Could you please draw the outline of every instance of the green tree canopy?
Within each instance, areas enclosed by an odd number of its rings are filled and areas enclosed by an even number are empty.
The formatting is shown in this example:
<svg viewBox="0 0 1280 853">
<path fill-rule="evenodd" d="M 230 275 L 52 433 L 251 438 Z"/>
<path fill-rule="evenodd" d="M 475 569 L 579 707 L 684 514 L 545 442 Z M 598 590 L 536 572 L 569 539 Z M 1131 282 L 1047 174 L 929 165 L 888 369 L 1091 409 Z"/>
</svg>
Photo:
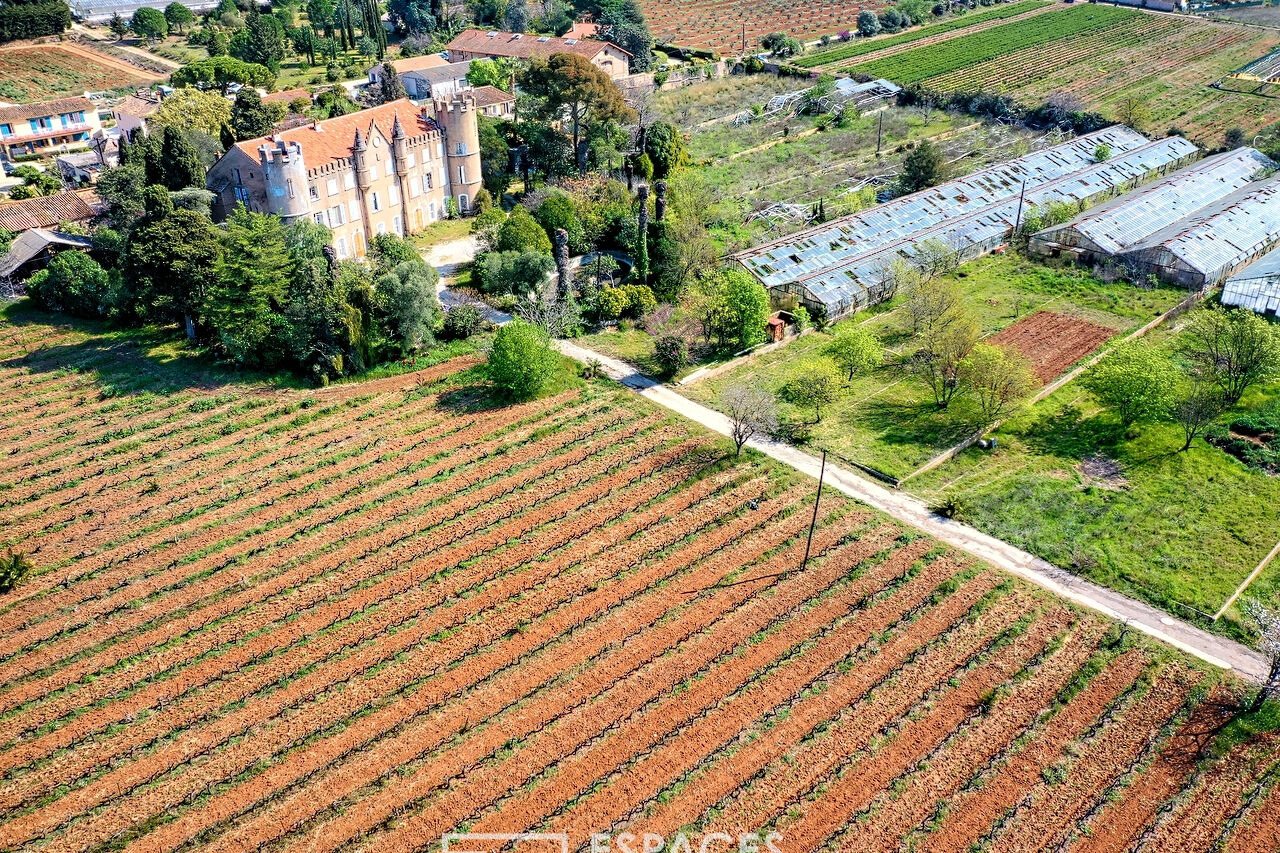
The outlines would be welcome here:
<svg viewBox="0 0 1280 853">
<path fill-rule="evenodd" d="M 108 314 L 110 306 L 110 281 L 107 271 L 84 251 L 70 250 L 56 254 L 46 268 L 38 271 L 27 282 L 27 294 L 32 300 L 46 309 L 84 317 L 95 317 Z"/>
<path fill-rule="evenodd" d="M 804 359 L 792 369 L 780 392 L 784 400 L 802 408 L 812 408 L 815 413 L 815 422 L 820 422 L 823 409 L 828 408 L 838 399 L 842 386 L 842 378 L 836 366 L 829 358 L 815 357 Z"/>
<path fill-rule="evenodd" d="M 217 270 L 217 279 L 210 298 L 210 314 L 222 346 L 234 361 L 244 364 L 257 364 L 263 361 L 261 347 L 273 330 L 273 315 L 284 302 L 293 268 L 293 262 L 286 248 L 283 227 L 278 217 L 248 211 L 240 205 L 226 222 L 225 252 Z"/>
<path fill-rule="evenodd" d="M 847 376 L 850 381 L 857 375 L 868 373 L 882 365 L 884 358 L 884 349 L 879 339 L 864 324 L 844 323 L 838 327 L 835 335 L 822 350 Z"/>
<path fill-rule="evenodd" d="M 147 122 L 153 134 L 156 130 L 171 126 L 181 131 L 198 130 L 216 138 L 224 125 L 231 121 L 232 107 L 222 95 L 213 91 L 204 91 L 191 87 L 177 89 L 164 100 Z"/>
<path fill-rule="evenodd" d="M 730 268 L 723 271 L 725 283 L 720 293 L 716 324 L 717 332 L 723 342 L 737 349 L 744 349 L 764 340 L 770 312 L 770 304 L 767 290 L 744 270 Z"/>
<path fill-rule="evenodd" d="M 544 254 L 550 255 L 552 248 L 551 242 L 544 229 L 525 208 L 517 205 L 499 228 L 494 243 L 494 249 L 503 252 L 535 251 Z"/>
<path fill-rule="evenodd" d="M 150 41 L 165 38 L 168 34 L 168 23 L 162 11 L 153 8 L 143 7 L 135 11 L 130 22 L 130 29 L 137 35 Z"/>
<path fill-rule="evenodd" d="M 546 118 L 560 118 L 568 121 L 572 144 L 580 172 L 586 170 L 586 152 L 581 143 L 587 124 L 631 121 L 636 114 L 626 103 L 621 92 L 606 73 L 580 54 L 559 53 L 544 59 L 535 57 L 519 76 L 520 89 L 540 102 L 539 113 Z"/>
<path fill-rule="evenodd" d="M 183 32 L 187 26 L 195 21 L 195 15 L 187 6 L 175 1 L 166 6 L 163 12 L 165 18 L 171 31 Z"/>
<path fill-rule="evenodd" d="M 1115 349 L 1085 373 L 1084 384 L 1102 402 L 1116 412 L 1123 424 L 1128 425 L 1144 419 L 1155 419 L 1165 415 L 1172 402 L 1179 378 L 1176 369 L 1167 355 L 1153 347 L 1143 339 L 1119 344 Z"/>
<path fill-rule="evenodd" d="M 418 35 L 432 32 L 436 29 L 438 22 L 432 10 L 433 6 L 430 0 L 391 0 L 388 4 L 388 15 L 397 32 L 403 35 Z"/>
<path fill-rule="evenodd" d="M 270 90 L 275 85 L 275 73 L 268 67 L 229 56 L 217 56 L 202 60 L 197 60 L 173 72 L 170 82 L 176 87 L 194 87 L 201 84 L 223 87 L 233 82 Z"/>
<path fill-rule="evenodd" d="M 263 102 L 261 96 L 254 87 L 245 87 L 238 91 L 230 110 L 229 122 L 236 140 L 241 141 L 261 137 L 270 134 L 275 124 L 271 111 Z"/>
<path fill-rule="evenodd" d="M 665 121 L 658 121 L 646 129 L 644 151 L 653 163 L 653 178 L 664 179 L 680 167 L 688 164 L 689 159 L 683 135 L 675 125 Z"/>
<path fill-rule="evenodd" d="M 467 81 L 474 87 L 493 86 L 507 92 L 511 92 L 512 84 L 512 78 L 519 66 L 518 62 L 509 58 L 502 57 L 493 59 L 484 58 L 471 61 L 466 77 Z"/>
<path fill-rule="evenodd" d="M 518 400 L 534 399 L 549 385 L 561 368 L 559 356 L 552 347 L 548 334 L 538 326 L 516 319 L 500 328 L 495 335 L 486 370 L 491 381 L 509 396 Z"/>
<path fill-rule="evenodd" d="M 161 201 L 168 193 L 146 193 L 158 202 L 128 235 L 123 264 L 124 281 L 130 292 L 136 318 L 140 320 L 183 323 L 189 337 L 196 337 L 207 324 L 210 292 L 216 278 L 216 269 L 222 256 L 221 235 L 206 216 L 194 211 L 172 208 Z"/>
<path fill-rule="evenodd" d="M 944 181 L 946 173 L 946 166 L 942 150 L 930 140 L 923 140 L 905 156 L 898 180 L 898 188 L 901 193 L 908 194 L 934 186 Z"/>
<path fill-rule="evenodd" d="M 1202 377 L 1219 386 L 1225 402 L 1230 405 L 1237 403 L 1249 387 L 1270 380 L 1280 373 L 1280 331 L 1264 318 L 1250 311 L 1238 309 L 1205 308 L 1193 312 L 1186 327 L 1183 349 Z"/>
<path fill-rule="evenodd" d="M 375 288 L 381 323 L 389 340 L 404 354 L 431 340 L 431 330 L 439 319 L 440 309 L 435 289 L 438 278 L 437 271 L 416 255 L 413 259 L 400 262 L 376 279 Z"/>
</svg>

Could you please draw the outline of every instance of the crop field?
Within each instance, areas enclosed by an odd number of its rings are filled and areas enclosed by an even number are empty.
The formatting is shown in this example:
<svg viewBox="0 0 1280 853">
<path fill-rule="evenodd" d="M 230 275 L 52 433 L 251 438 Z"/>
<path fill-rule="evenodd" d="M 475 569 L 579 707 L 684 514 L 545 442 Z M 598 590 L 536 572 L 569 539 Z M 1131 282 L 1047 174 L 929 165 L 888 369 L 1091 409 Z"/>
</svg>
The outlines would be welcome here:
<svg viewBox="0 0 1280 853">
<path fill-rule="evenodd" d="M 1041 382 L 1048 383 L 1079 361 L 1091 354 L 1117 333 L 1115 329 L 1097 324 L 1080 318 L 1049 311 L 1040 311 L 1007 327 L 990 338 L 991 344 L 1012 346 L 1024 355 L 1032 364 L 1032 368 Z"/>
<path fill-rule="evenodd" d="M 126 63 L 77 45 L 47 44 L 35 47 L 0 48 L 0 100 L 22 102 L 40 101 L 81 94 L 87 90 L 99 90 L 152 82 L 160 78 Z"/>
<path fill-rule="evenodd" d="M 574 850 L 593 832 L 781 832 L 787 849 L 1009 849 L 1047 842 L 1063 849 L 1178 849 L 1188 839 L 1241 851 L 1266 850 L 1279 797 L 1280 740 L 1256 726 L 1227 742 L 1213 737 L 1237 701 L 1234 684 L 1101 619 L 1082 613 L 834 495 L 824 493 L 809 561 L 803 566 L 814 484 L 675 422 L 613 386 L 584 382 L 530 405 L 494 405 L 470 358 L 365 384 L 302 392 L 191 375 L 79 330 L 27 318 L 0 326 L 3 540 L 29 554 L 36 570 L 0 603 L 0 833 L 7 849 L 30 851 L 326 850 L 387 851 L 437 849 L 442 832 L 568 832 Z"/>
<path fill-rule="evenodd" d="M 757 51 L 764 36 L 781 30 L 798 39 L 809 39 L 855 29 L 858 12 L 864 9 L 880 10 L 889 4 L 869 4 L 846 0 L 814 0 L 799 5 L 781 0 L 763 0 L 759 3 L 748 0 L 642 0 L 641 5 L 652 33 L 659 43 L 713 50 L 726 55 L 740 55 L 742 51 L 744 25 L 748 52 Z"/>
<path fill-rule="evenodd" d="M 953 36 L 938 44 L 871 54 L 848 70 L 914 83 L 939 91 L 985 91 L 1011 94 L 1025 104 L 1037 104 L 1059 91 L 1071 94 L 1085 107 L 1115 117 L 1126 101 L 1136 99 L 1150 111 L 1141 129 L 1157 135 L 1174 126 L 1202 145 L 1220 146 L 1224 130 L 1238 126 L 1251 133 L 1280 120 L 1280 101 L 1212 87 L 1224 76 L 1280 45 L 1280 32 L 1225 23 L 1090 5 L 1036 15 L 973 33 Z"/>
<path fill-rule="evenodd" d="M 1019 0 L 1019 1 L 983 11 L 966 14 L 938 23 L 910 29 L 904 32 L 867 39 L 858 38 L 832 48 L 805 55 L 795 60 L 795 64 L 807 68 L 836 65 L 867 54 L 910 43 L 949 34 L 985 23 L 1000 21 L 1049 7 L 1051 3 L 1046 0 Z"/>
</svg>

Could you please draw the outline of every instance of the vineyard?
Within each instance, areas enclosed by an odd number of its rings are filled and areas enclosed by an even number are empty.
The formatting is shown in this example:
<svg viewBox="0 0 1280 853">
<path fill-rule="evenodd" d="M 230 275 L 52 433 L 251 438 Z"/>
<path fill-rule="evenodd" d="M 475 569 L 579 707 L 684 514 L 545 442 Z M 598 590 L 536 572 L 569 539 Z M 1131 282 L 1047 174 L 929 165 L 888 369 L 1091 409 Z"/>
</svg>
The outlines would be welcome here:
<svg viewBox="0 0 1280 853">
<path fill-rule="evenodd" d="M 1092 353 L 1115 334 L 1116 330 L 1080 318 L 1049 311 L 1040 311 L 998 332 L 989 339 L 990 344 L 1013 346 L 1031 362 L 1033 371 L 1041 382 L 1049 382 L 1065 372 L 1069 367 Z"/>
<path fill-rule="evenodd" d="M 746 0 L 642 0 L 641 5 L 652 33 L 659 43 L 712 50 L 727 55 L 740 55 L 743 51 L 743 34 L 745 25 L 747 52 L 758 52 L 763 36 L 782 30 L 799 39 L 811 39 L 855 28 L 857 15 L 863 9 L 880 10 L 890 4 L 879 2 L 862 3 L 855 0 L 812 0 L 799 5 L 781 0 L 763 0 L 757 3 Z"/>
<path fill-rule="evenodd" d="M 26 318 L 0 325 L 1 536 L 36 568 L 0 605 L 0 834 L 7 849 L 33 851 L 437 850 L 441 832 L 566 832 L 574 850 L 593 832 L 781 832 L 783 850 L 971 850 L 1274 850 L 1280 795 L 1280 738 L 1270 733 L 1217 739 L 1234 710 L 1238 687 L 1101 619 L 1082 613 L 827 492 L 808 548 L 815 485 L 674 422 L 620 389 L 588 382 L 529 405 L 495 405 L 472 358 L 365 384 L 304 391 L 245 385 L 146 358 L 126 343 Z"/>
<path fill-rule="evenodd" d="M 938 36 L 989 22 L 1000 21 L 1050 6 L 1049 0 L 1020 0 L 1011 4 L 965 15 L 940 23 L 913 29 L 894 35 L 868 39 L 857 39 L 831 49 L 803 56 L 796 60 L 794 64 L 807 68 L 831 65 L 892 47 Z"/>
</svg>

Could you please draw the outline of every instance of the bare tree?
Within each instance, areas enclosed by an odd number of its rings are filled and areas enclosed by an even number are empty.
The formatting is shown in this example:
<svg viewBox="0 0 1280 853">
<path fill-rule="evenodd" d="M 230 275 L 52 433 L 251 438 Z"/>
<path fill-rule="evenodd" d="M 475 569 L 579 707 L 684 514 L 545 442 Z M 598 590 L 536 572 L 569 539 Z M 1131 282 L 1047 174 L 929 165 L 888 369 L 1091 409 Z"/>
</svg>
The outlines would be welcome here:
<svg viewBox="0 0 1280 853">
<path fill-rule="evenodd" d="M 930 334 L 947 326 L 961 313 L 964 300 L 955 282 L 948 280 L 913 278 L 906 281 L 902 289 L 905 295 L 904 308 L 913 334 Z"/>
<path fill-rule="evenodd" d="M 1194 378 L 1189 393 L 1172 407 L 1171 414 L 1183 429 L 1185 440 L 1180 452 L 1188 450 L 1195 438 L 1225 410 L 1225 403 L 1222 393 L 1215 389 L 1209 388 Z"/>
<path fill-rule="evenodd" d="M 1260 601 L 1253 599 L 1246 603 L 1243 609 L 1245 614 L 1258 625 L 1260 632 L 1259 648 L 1269 662 L 1269 675 L 1251 705 L 1250 712 L 1257 712 L 1268 699 L 1280 699 L 1280 611 L 1265 607 Z"/>
<path fill-rule="evenodd" d="M 731 422 L 731 437 L 736 447 L 735 455 L 739 455 L 744 445 L 754 436 L 772 434 L 778 429 L 778 416 L 773 395 L 755 386 L 738 383 L 725 387 L 720 396 L 722 405 Z"/>
</svg>

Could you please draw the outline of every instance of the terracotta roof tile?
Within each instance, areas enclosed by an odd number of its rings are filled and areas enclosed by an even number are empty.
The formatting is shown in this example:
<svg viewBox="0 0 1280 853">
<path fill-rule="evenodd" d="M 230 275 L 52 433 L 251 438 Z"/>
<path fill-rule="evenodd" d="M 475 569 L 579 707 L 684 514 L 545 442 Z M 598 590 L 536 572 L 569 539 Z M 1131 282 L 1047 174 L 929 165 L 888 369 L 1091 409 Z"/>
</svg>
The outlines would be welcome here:
<svg viewBox="0 0 1280 853">
<path fill-rule="evenodd" d="M 272 137 L 262 137 L 237 143 L 237 147 L 252 159 L 258 162 L 260 146 L 275 139 L 287 142 L 297 142 L 301 148 L 307 168 L 311 170 L 335 161 L 349 159 L 356 129 L 367 135 L 372 125 L 376 124 L 385 137 L 390 138 L 394 120 L 398 115 L 407 135 L 413 137 L 436 129 L 435 122 L 426 116 L 406 98 L 373 108 L 279 132 Z"/>
<path fill-rule="evenodd" d="M 512 95 L 496 87 L 489 85 L 478 87 L 471 91 L 475 98 L 476 104 L 478 108 L 515 100 Z"/>
<path fill-rule="evenodd" d="M 0 202 L 0 228 L 13 232 L 24 231 L 34 228 L 48 228 L 64 221 L 87 221 L 97 215 L 104 208 L 101 200 L 93 189 L 64 192 L 48 196 L 12 201 Z"/>
<path fill-rule="evenodd" d="M 263 103 L 282 102 L 286 104 L 298 98 L 304 98 L 311 99 L 311 94 L 306 88 L 296 88 L 268 94 L 262 97 Z"/>
<path fill-rule="evenodd" d="M 16 120 L 34 118 L 80 111 L 96 111 L 95 105 L 85 97 L 78 96 L 40 103 L 23 104 L 0 108 L 0 121 Z"/>
<path fill-rule="evenodd" d="M 469 53 L 512 57 L 523 59 L 549 56 L 556 53 L 574 53 L 590 58 L 595 57 L 611 43 L 598 41 L 570 39 L 523 34 L 468 29 L 459 34 L 445 48 L 450 52 L 459 51 Z M 616 49 L 630 57 L 629 53 L 613 44 Z M 494 32 L 493 37 L 489 36 L 488 32 Z"/>
<path fill-rule="evenodd" d="M 438 54 L 428 54 L 422 56 L 412 57 L 395 60 L 391 63 L 398 74 L 438 67 L 449 64 L 448 60 Z"/>
<path fill-rule="evenodd" d="M 138 117 L 147 117 L 156 111 L 160 107 L 157 101 L 130 95 L 125 98 L 113 108 L 113 114 L 118 115 L 128 115 Z"/>
</svg>

